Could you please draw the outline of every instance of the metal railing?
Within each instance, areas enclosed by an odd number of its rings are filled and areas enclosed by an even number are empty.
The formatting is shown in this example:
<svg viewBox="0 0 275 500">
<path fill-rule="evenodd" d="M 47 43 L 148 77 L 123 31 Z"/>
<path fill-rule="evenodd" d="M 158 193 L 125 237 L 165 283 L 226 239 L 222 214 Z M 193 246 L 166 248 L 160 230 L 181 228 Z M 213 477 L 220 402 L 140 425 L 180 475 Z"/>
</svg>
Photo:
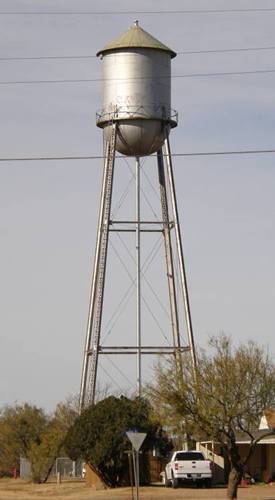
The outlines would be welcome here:
<svg viewBox="0 0 275 500">
<path fill-rule="evenodd" d="M 170 123 L 172 127 L 177 126 L 178 122 L 178 112 L 171 108 L 167 108 L 163 106 L 153 104 L 149 106 L 115 106 L 110 110 L 102 109 L 96 113 L 96 121 L 97 125 L 102 126 L 109 122 L 123 120 L 143 119 L 148 120 L 158 120 Z"/>
<path fill-rule="evenodd" d="M 198 447 L 198 449 L 204 453 L 206 459 L 210 460 L 221 468 L 224 469 L 224 458 L 220 455 L 216 454 L 214 450 L 210 449 L 206 446 L 202 445 L 201 443 L 197 443 Z"/>
</svg>

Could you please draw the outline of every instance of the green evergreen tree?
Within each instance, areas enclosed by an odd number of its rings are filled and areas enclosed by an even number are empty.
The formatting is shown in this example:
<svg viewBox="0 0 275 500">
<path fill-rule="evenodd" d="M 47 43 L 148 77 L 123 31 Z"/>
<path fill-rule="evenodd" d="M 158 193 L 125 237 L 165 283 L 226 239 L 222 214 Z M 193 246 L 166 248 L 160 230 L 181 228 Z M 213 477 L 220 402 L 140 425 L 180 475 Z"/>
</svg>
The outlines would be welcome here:
<svg viewBox="0 0 275 500">
<path fill-rule="evenodd" d="M 151 408 L 148 402 L 139 398 L 132 400 L 125 397 L 118 398 L 111 396 L 86 409 L 77 419 L 69 431 L 65 440 L 65 448 L 68 455 L 74 460 L 81 457 L 98 471 L 109 486 L 117 486 L 123 484 L 126 480 L 125 471 L 128 471 L 128 460 L 126 451 L 132 448 L 126 435 L 126 431 L 133 430 L 148 433 L 142 449 L 144 453 L 156 446 L 162 455 L 166 455 L 171 448 L 171 444 L 158 422 L 152 420 L 151 413 Z M 142 477 L 146 482 L 146 477 Z"/>
</svg>

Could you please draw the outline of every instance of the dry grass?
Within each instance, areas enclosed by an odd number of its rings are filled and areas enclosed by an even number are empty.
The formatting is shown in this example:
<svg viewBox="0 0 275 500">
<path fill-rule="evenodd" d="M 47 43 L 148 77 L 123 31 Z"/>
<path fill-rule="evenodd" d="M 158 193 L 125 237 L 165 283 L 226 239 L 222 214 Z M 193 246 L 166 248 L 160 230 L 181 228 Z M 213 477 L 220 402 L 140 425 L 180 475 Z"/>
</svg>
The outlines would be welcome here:
<svg viewBox="0 0 275 500">
<path fill-rule="evenodd" d="M 132 500 L 131 488 L 121 488 L 113 490 L 101 491 L 96 491 L 89 487 L 82 481 L 64 481 L 60 485 L 53 483 L 42 485 L 35 485 L 21 480 L 3 479 L 0 482 L 0 500 L 85 500 L 95 499 L 102 500 Z M 185 488 L 180 488 L 175 490 L 161 486 L 153 486 L 140 489 L 140 500 L 157 500 L 172 499 L 177 500 L 222 499 L 226 499 L 226 492 L 224 488 L 207 489 Z M 275 485 L 273 486 L 255 486 L 239 489 L 239 498 L 242 500 L 275 500 Z"/>
</svg>

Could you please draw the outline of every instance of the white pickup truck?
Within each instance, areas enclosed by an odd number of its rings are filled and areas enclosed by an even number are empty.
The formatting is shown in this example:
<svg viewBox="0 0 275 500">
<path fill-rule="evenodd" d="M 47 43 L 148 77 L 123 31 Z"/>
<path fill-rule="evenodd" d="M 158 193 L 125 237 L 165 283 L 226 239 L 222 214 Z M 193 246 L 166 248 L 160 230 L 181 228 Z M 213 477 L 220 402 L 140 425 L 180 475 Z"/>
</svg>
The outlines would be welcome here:
<svg viewBox="0 0 275 500">
<path fill-rule="evenodd" d="M 212 482 L 212 463 L 210 460 L 206 460 L 202 452 L 193 450 L 191 451 L 175 451 L 172 456 L 170 461 L 166 466 L 164 474 L 164 482 L 166 487 L 171 486 L 177 488 L 180 482 L 194 482 L 199 485 L 200 484 L 210 487 Z"/>
</svg>

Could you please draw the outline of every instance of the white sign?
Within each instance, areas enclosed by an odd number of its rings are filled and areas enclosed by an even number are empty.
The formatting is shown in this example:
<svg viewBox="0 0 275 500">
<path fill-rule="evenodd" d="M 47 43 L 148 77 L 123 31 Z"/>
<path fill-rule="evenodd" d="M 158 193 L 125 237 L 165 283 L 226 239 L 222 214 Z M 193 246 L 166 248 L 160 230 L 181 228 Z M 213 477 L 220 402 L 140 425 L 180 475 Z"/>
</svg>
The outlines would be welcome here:
<svg viewBox="0 0 275 500">
<path fill-rule="evenodd" d="M 132 432 L 128 431 L 130 432 L 126 432 L 126 434 L 128 438 L 131 442 L 135 450 L 138 452 L 147 435 L 146 433 Z"/>
</svg>

